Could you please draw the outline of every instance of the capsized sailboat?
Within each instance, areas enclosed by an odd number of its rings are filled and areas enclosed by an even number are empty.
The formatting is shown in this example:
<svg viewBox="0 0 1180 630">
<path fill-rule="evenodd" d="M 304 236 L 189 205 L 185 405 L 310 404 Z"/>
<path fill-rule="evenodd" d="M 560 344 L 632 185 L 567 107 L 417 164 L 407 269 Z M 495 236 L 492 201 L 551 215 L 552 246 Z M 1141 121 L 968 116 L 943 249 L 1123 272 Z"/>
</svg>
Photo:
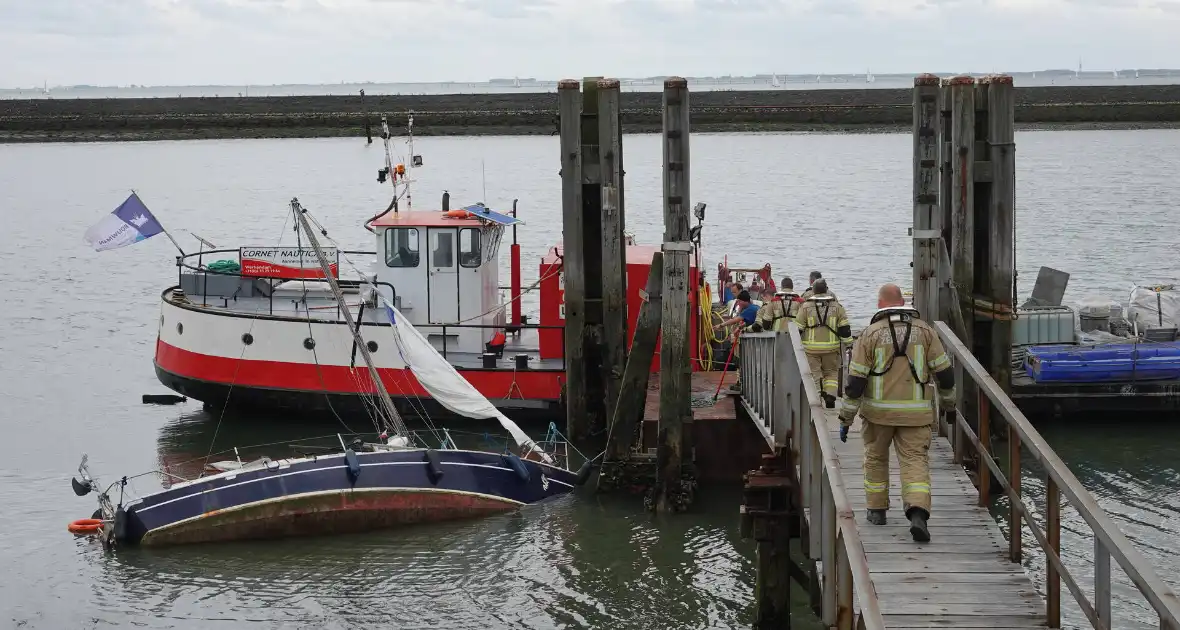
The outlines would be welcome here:
<svg viewBox="0 0 1180 630">
<path fill-rule="evenodd" d="M 569 492 L 589 477 L 591 461 L 575 472 L 568 469 L 568 446 L 560 437 L 538 445 L 459 374 L 392 304 L 382 301 L 393 326 L 381 330 L 390 330 L 399 352 L 423 387 L 450 411 L 476 419 L 496 418 L 518 447 L 499 452 L 458 449 L 446 431 L 410 432 L 385 390 L 358 327 L 345 308 L 345 317 L 377 391 L 375 429 L 379 430 L 378 442 L 340 439 L 340 452 L 291 458 L 212 463 L 211 467 L 220 472 L 174 483 L 164 490 L 128 501 L 125 492 L 130 476 L 103 487 L 90 473 L 85 456 L 71 485 L 78 496 L 97 493 L 99 506 L 93 524 L 107 547 L 130 544 L 163 545 L 362 531 L 391 526 L 480 516 L 510 510 Z M 328 261 L 297 199 L 290 207 L 316 253 L 335 296 L 343 304 L 339 287 L 327 269 Z"/>
</svg>

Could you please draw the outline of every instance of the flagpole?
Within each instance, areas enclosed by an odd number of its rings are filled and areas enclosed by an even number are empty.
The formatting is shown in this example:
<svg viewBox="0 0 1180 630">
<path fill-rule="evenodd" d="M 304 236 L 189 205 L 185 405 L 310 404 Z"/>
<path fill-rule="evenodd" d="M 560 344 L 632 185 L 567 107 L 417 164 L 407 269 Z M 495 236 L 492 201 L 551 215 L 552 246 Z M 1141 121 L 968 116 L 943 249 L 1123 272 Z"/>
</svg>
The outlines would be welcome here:
<svg viewBox="0 0 1180 630">
<path fill-rule="evenodd" d="M 168 238 L 180 253 L 183 256 L 187 256 L 186 252 L 181 247 L 174 237 L 167 231 L 157 217 L 153 213 L 152 215 L 160 226 L 161 230 Z M 131 189 L 131 193 L 143 204 L 142 199 L 138 197 L 138 193 L 135 189 Z M 144 205 L 145 209 L 146 205 Z"/>
</svg>

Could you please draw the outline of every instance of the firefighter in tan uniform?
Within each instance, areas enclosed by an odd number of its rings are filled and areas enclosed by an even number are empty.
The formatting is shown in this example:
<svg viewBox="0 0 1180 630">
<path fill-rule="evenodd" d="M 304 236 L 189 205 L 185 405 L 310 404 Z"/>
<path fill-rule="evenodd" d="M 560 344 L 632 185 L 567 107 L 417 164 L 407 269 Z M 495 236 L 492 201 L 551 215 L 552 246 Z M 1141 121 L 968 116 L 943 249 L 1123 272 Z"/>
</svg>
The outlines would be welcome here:
<svg viewBox="0 0 1180 630">
<path fill-rule="evenodd" d="M 826 280 L 816 279 L 810 290 L 813 294 L 806 299 L 800 308 L 795 320 L 801 329 L 802 341 L 809 367 L 828 409 L 835 406 L 841 360 L 841 344 L 852 342 L 850 326 L 844 307 L 827 292 Z"/>
<path fill-rule="evenodd" d="M 814 286 L 816 281 L 822 279 L 822 273 L 818 271 L 811 271 L 809 275 L 809 286 L 802 295 L 802 299 L 806 300 L 814 294 Z M 833 299 L 838 299 L 833 292 L 829 288 L 827 292 Z"/>
<path fill-rule="evenodd" d="M 863 422 L 861 431 L 864 443 L 864 482 L 869 523 L 885 525 L 889 501 L 889 446 L 893 445 L 899 460 L 904 513 L 910 524 L 911 535 L 916 542 L 927 542 L 930 538 L 927 522 L 931 507 L 930 477 L 928 455 L 935 417 L 930 385 L 935 383 L 943 408 L 954 405 L 954 380 L 949 358 L 934 330 L 919 318 L 917 311 L 906 305 L 897 285 L 887 284 L 880 289 L 877 314 L 855 342 L 840 416 L 842 441 L 847 441 L 847 432 L 859 410 Z"/>
<path fill-rule="evenodd" d="M 784 276 L 779 284 L 778 291 L 775 295 L 775 300 L 780 302 L 782 306 L 782 318 L 776 321 L 774 329 L 776 332 L 781 331 L 786 331 L 789 323 L 795 320 L 799 310 L 803 303 L 803 299 L 798 294 L 794 292 L 792 278 Z"/>
<path fill-rule="evenodd" d="M 751 327 L 755 332 L 766 331 L 774 331 L 778 329 L 781 321 L 786 321 L 785 316 L 784 305 L 781 300 L 777 299 L 774 291 L 769 288 L 764 288 L 761 294 L 762 304 L 757 313 L 756 327 Z"/>
</svg>

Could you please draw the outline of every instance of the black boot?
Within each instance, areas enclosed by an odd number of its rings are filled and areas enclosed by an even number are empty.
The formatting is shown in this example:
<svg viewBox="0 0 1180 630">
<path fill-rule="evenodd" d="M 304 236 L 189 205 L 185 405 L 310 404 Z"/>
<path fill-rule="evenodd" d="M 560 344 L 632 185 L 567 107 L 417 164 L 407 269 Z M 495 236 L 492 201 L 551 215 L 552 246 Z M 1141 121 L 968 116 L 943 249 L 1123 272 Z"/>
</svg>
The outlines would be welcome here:
<svg viewBox="0 0 1180 630">
<path fill-rule="evenodd" d="M 931 538 L 928 528 L 927 522 L 930 514 L 925 510 L 921 508 L 913 507 L 908 510 L 906 515 L 910 522 L 910 531 L 914 541 L 919 542 L 929 542 Z"/>
<path fill-rule="evenodd" d="M 867 518 L 868 522 L 874 525 L 886 525 L 886 509 L 867 509 Z"/>
</svg>

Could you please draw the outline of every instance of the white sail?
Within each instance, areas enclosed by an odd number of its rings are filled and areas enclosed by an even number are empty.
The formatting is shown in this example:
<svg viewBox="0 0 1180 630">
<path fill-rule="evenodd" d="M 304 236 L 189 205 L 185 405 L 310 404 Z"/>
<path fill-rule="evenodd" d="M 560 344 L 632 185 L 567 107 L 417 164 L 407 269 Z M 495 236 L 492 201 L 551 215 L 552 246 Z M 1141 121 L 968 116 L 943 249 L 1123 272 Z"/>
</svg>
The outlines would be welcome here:
<svg viewBox="0 0 1180 630">
<path fill-rule="evenodd" d="M 517 424 L 502 413 L 435 350 L 428 340 L 395 308 L 382 298 L 382 302 L 394 327 L 395 338 L 404 361 L 426 391 L 440 404 L 454 413 L 474 419 L 496 418 L 503 427 L 520 447 L 532 449 L 548 464 L 553 461 Z"/>
</svg>

